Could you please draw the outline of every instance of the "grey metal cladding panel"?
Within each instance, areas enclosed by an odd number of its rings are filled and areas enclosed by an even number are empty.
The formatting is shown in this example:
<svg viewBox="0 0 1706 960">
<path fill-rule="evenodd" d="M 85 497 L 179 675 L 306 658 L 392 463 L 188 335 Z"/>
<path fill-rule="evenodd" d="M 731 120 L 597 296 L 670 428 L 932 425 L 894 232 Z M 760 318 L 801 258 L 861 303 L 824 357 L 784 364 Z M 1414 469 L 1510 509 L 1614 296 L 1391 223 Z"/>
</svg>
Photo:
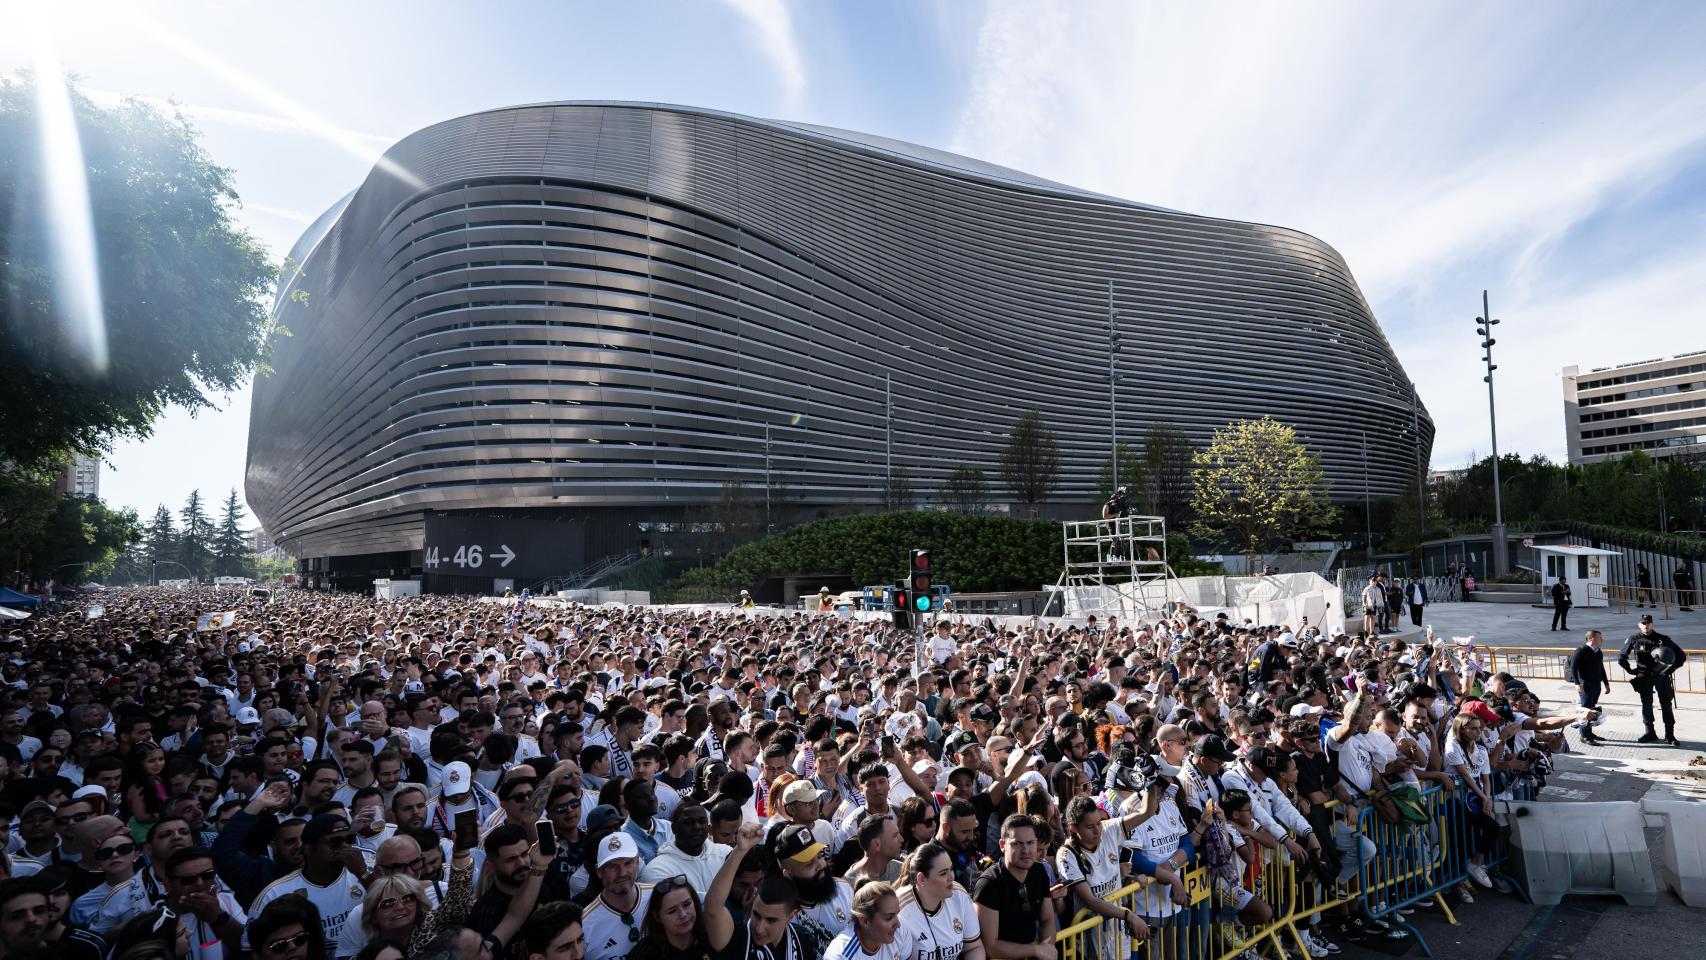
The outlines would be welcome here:
<svg viewBox="0 0 1706 960">
<path fill-rule="evenodd" d="M 551 111 L 551 127 L 539 173 L 543 176 L 590 182 L 596 178 L 599 143 L 598 131 L 602 122 L 603 110 L 594 108 L 574 108 Z"/>
<path fill-rule="evenodd" d="M 650 150 L 652 119 L 649 111 L 609 109 L 603 111 L 599 132 L 597 159 L 593 179 L 601 183 L 641 192 L 649 192 Z"/>
<path fill-rule="evenodd" d="M 1144 397 L 1122 398 L 1122 419 L 1152 409 L 1206 432 L 1226 417 L 1266 406 L 1315 433 L 1335 474 L 1356 464 L 1344 425 L 1360 418 L 1380 436 L 1407 423 L 1407 399 L 1396 362 L 1342 261 L 1325 245 L 1294 232 L 1052 197 L 906 167 L 879 157 L 856 158 L 760 124 L 680 112 L 566 106 L 538 109 L 510 124 L 506 144 L 519 149 L 548 114 L 553 162 L 565 167 L 563 128 L 597 117 L 596 154 L 618 180 L 622 164 L 646 159 L 648 188 L 671 201 L 651 203 L 604 193 L 600 202 L 627 202 L 654 221 L 647 281 L 608 274 L 629 261 L 591 231 L 579 232 L 604 272 L 540 267 L 540 272 L 587 276 L 596 285 L 592 301 L 633 313 L 609 315 L 602 345 L 643 344 L 646 330 L 692 342 L 722 336 L 734 354 L 676 354 L 659 338 L 657 356 L 603 349 L 598 359 L 629 367 L 594 376 L 591 406 L 572 408 L 578 418 L 633 394 L 734 422 L 804 411 L 838 441 L 802 447 L 822 468 L 802 471 L 817 480 L 839 475 L 877 440 L 866 422 L 880 412 L 880 386 L 867 374 L 836 367 L 835 342 L 884 344 L 890 326 L 944 323 L 962 343 L 945 375 L 919 362 L 920 414 L 904 411 L 897 426 L 897 457 L 940 475 L 949 448 L 960 461 L 989 460 L 1002 435 L 987 424 L 1037 402 L 1067 436 L 1068 475 L 1062 492 L 1085 490 L 1099 450 L 1096 379 L 1083 373 L 1100 326 L 1101 293 L 1080 279 L 1085 272 L 1122 274 L 1122 300 L 1159 315 L 1152 340 L 1171 356 L 1198 357 L 1213 343 L 1221 362 L 1212 401 L 1196 386 L 1147 383 Z M 335 336 L 316 341 L 350 385 L 325 393 L 333 418 L 415 417 L 402 411 L 441 393 L 484 405 L 481 388 L 453 389 L 400 403 L 383 397 L 403 388 L 398 369 L 383 383 L 371 375 L 423 349 L 411 329 L 434 329 L 399 312 L 505 296 L 563 301 L 567 290 L 527 287 L 532 268 L 470 266 L 514 257 L 472 249 L 436 262 L 467 262 L 464 276 L 522 278 L 523 286 L 452 291 L 405 304 L 396 269 L 344 271 L 328 282 L 327 311 L 354 311 L 333 333 L 362 329 L 358 317 L 384 306 L 399 318 L 380 343 Z M 310 462 L 334 471 L 289 497 L 293 528 L 376 523 L 410 499 L 444 503 L 496 491 L 478 478 L 422 488 L 418 470 L 382 481 L 403 494 L 344 497 L 332 511 L 324 494 L 351 480 L 332 444 Z M 250 486 L 276 496 L 284 473 L 264 461 L 295 455 L 295 444 L 320 445 L 322 416 L 279 402 L 286 391 L 257 386 L 256 423 L 275 421 L 289 443 L 251 442 Z M 377 461 L 350 449 L 364 478 L 417 461 L 429 440 L 380 425 L 351 442 L 384 446 Z M 366 197 L 369 180 L 316 254 L 376 226 L 404 197 L 389 186 Z M 465 189 L 479 196 L 542 196 L 563 188 L 520 184 Z M 1326 338 L 1344 350 L 1329 370 L 1307 365 L 1308 343 Z M 872 497 L 867 455 L 854 484 L 818 483 L 841 496 Z M 1377 481 L 1400 488 L 1407 470 L 1377 455 Z M 704 453 L 651 446 L 649 456 L 699 460 Z M 294 356 L 280 377 L 325 369 Z M 547 308 L 487 308 L 532 318 L 553 316 Z M 991 383 L 1019 390 L 1005 401 L 978 391 Z M 694 301 L 724 334 L 694 326 Z M 715 491 L 716 477 L 668 482 Z M 537 349 L 517 346 L 505 377 Z M 513 401 L 483 409 L 526 418 Z M 681 467 L 659 460 L 656 476 L 679 477 Z M 524 398 L 534 389 L 508 385 L 500 396 Z M 932 430 L 933 448 L 920 447 L 911 433 Z M 618 477 L 607 496 L 634 498 Z M 1266 359 L 1247 350 L 1252 340 L 1268 345 Z M 1366 410 L 1370 390 L 1390 405 Z M 601 466 L 590 473 L 615 478 L 621 470 Z M 387 242 L 389 268 L 403 251 Z M 1358 385 L 1333 397 L 1333 383 Z"/>
</svg>

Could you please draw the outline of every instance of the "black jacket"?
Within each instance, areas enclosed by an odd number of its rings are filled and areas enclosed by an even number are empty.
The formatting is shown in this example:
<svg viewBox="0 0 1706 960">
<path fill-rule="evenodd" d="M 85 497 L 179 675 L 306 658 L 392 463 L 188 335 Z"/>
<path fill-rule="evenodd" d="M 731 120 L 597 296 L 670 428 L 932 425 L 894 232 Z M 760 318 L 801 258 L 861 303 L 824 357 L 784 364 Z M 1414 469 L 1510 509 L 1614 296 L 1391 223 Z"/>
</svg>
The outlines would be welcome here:
<svg viewBox="0 0 1706 960">
<path fill-rule="evenodd" d="M 1629 637 L 1620 652 L 1618 660 L 1620 666 L 1633 677 L 1670 677 L 1686 663 L 1686 653 L 1667 635 L 1655 631 L 1647 636 L 1638 631 Z"/>
<path fill-rule="evenodd" d="M 1551 597 L 1554 605 L 1561 606 L 1569 606 L 1573 605 L 1570 595 L 1570 587 L 1565 583 L 1560 581 L 1554 583 L 1551 589 Z"/>
<path fill-rule="evenodd" d="M 1601 688 L 1606 692 L 1610 692 L 1610 683 L 1601 652 L 1584 643 L 1575 650 L 1570 659 L 1568 676 L 1571 682 L 1588 689 Z"/>
</svg>

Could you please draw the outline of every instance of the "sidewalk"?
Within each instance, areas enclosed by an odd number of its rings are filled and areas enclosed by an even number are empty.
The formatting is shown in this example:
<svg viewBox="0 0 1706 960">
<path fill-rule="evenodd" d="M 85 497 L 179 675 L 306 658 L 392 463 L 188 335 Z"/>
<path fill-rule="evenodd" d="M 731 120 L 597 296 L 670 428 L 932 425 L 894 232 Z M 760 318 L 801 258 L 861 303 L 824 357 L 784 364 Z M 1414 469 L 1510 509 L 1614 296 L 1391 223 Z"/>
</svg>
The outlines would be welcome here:
<svg viewBox="0 0 1706 960">
<path fill-rule="evenodd" d="M 1523 604 L 1480 603 L 1472 602 L 1430 604 L 1424 611 L 1424 624 L 1433 626 L 1436 637 L 1448 640 L 1457 636 L 1474 636 L 1479 644 L 1494 646 L 1578 646 L 1589 628 L 1603 631 L 1606 651 L 1614 655 L 1628 636 L 1636 631 L 1640 614 L 1653 614 L 1656 631 L 1667 634 L 1683 648 L 1706 649 L 1706 609 L 1683 614 L 1672 606 L 1669 619 L 1665 619 L 1662 610 L 1629 608 L 1623 613 L 1616 607 L 1595 608 L 1579 607 L 1570 610 L 1568 631 L 1550 631 L 1552 611 Z M 1410 626 L 1407 614 L 1402 620 L 1405 640 L 1420 639 L 1421 631 Z"/>
</svg>

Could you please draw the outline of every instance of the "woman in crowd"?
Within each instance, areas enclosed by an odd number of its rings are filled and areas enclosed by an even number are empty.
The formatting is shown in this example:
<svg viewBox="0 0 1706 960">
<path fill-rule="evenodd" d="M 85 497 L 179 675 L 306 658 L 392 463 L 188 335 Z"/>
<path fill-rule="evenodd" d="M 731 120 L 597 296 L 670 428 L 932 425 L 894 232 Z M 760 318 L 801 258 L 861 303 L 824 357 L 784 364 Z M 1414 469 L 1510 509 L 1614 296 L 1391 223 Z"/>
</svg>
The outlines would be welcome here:
<svg viewBox="0 0 1706 960">
<path fill-rule="evenodd" d="M 967 891 L 955 881 L 951 855 L 946 848 L 935 842 L 921 844 L 906 860 L 899 878 L 898 904 L 901 930 L 896 939 L 904 948 L 901 960 L 985 960 L 976 906 Z"/>
<path fill-rule="evenodd" d="M 893 886 L 877 880 L 863 886 L 854 894 L 852 908 L 852 927 L 843 931 L 831 940 L 824 954 L 825 960 L 859 960 L 864 957 L 879 960 L 908 960 L 911 945 L 897 942 L 899 902 Z"/>
</svg>

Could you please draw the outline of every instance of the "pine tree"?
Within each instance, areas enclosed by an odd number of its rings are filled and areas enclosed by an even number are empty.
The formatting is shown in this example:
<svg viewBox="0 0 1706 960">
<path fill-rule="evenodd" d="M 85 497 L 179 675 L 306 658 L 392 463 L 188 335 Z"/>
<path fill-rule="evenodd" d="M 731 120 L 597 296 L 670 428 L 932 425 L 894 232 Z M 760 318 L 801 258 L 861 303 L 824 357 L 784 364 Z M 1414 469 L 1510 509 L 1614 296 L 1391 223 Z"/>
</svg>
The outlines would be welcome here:
<svg viewBox="0 0 1706 960">
<path fill-rule="evenodd" d="M 222 508 L 221 516 L 212 546 L 215 576 L 246 576 L 249 561 L 247 543 L 241 523 L 245 511 L 236 490 L 232 487 Z"/>
<path fill-rule="evenodd" d="M 212 566 L 213 526 L 198 490 L 193 490 L 185 506 L 179 513 L 183 524 L 178 543 L 178 559 L 197 579 L 209 576 Z"/>
<path fill-rule="evenodd" d="M 177 559 L 177 537 L 172 513 L 166 506 L 160 505 L 145 530 L 143 542 L 145 559 L 150 563 Z"/>
</svg>

